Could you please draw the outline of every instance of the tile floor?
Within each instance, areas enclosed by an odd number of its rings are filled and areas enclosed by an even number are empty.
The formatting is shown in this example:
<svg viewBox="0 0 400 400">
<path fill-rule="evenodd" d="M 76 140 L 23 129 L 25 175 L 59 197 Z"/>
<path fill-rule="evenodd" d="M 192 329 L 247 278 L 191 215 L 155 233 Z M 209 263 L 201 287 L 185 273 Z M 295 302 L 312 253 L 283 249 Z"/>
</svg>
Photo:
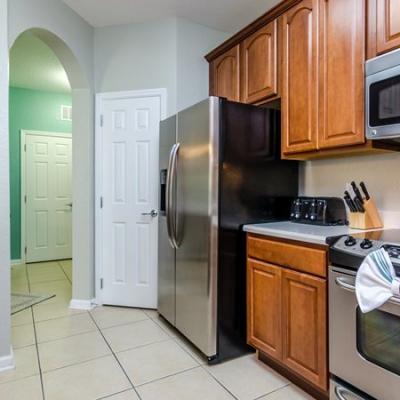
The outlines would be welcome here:
<svg viewBox="0 0 400 400">
<path fill-rule="evenodd" d="M 84 400 L 99 399 L 122 400 L 233 400 L 312 400 L 310 397 L 256 359 L 254 354 L 215 366 L 208 366 L 200 354 L 174 330 L 161 319 L 155 311 L 109 307 L 98 307 L 90 312 L 69 310 L 68 306 L 71 295 L 71 261 L 12 266 L 12 288 L 16 292 L 56 293 L 55 298 L 12 316 L 12 336 L 16 365 L 15 370 L 0 373 L 0 400 Z"/>
</svg>

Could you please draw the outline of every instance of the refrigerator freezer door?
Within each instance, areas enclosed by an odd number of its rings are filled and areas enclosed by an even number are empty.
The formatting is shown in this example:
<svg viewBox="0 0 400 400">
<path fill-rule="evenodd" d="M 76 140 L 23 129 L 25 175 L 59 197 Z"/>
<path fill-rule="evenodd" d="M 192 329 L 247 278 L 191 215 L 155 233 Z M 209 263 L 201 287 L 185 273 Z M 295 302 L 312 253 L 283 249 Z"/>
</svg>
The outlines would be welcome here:
<svg viewBox="0 0 400 400">
<path fill-rule="evenodd" d="M 196 346 L 208 357 L 214 357 L 217 352 L 217 257 L 218 215 L 218 152 L 219 130 L 219 99 L 212 97 L 178 114 L 178 135 L 177 140 L 180 144 L 180 148 L 177 163 L 177 239 L 179 246 L 176 252 L 176 327 Z"/>
<path fill-rule="evenodd" d="M 159 161 L 160 169 L 160 184 L 161 188 L 160 193 L 160 203 L 159 231 L 158 266 L 158 311 L 165 319 L 173 325 L 175 325 L 175 251 L 171 246 L 168 238 L 166 204 L 166 181 L 168 165 L 171 151 L 176 142 L 176 115 L 168 119 L 161 122 L 160 127 L 160 157 Z"/>
</svg>

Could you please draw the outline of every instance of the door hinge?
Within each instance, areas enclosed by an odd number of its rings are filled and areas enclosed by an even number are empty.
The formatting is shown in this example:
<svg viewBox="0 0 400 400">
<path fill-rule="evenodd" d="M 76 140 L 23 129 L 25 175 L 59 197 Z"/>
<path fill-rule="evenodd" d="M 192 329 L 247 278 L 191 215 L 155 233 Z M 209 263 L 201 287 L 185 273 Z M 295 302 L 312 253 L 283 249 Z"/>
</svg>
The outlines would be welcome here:
<svg viewBox="0 0 400 400">
<path fill-rule="evenodd" d="M 24 198 L 24 202 L 27 203 L 27 195 L 25 195 Z"/>
<path fill-rule="evenodd" d="M 27 253 L 27 247 L 26 245 L 24 251 L 26 255 Z"/>
<path fill-rule="evenodd" d="M 103 115 L 100 115 L 100 126 L 103 127 L 104 120 Z"/>
<path fill-rule="evenodd" d="M 100 197 L 100 207 L 102 210 L 103 206 L 103 197 Z"/>
<path fill-rule="evenodd" d="M 103 278 L 101 278 L 100 281 L 100 289 L 103 289 Z"/>
<path fill-rule="evenodd" d="M 25 153 L 27 148 L 26 145 L 27 144 L 24 144 L 24 149 Z"/>
</svg>

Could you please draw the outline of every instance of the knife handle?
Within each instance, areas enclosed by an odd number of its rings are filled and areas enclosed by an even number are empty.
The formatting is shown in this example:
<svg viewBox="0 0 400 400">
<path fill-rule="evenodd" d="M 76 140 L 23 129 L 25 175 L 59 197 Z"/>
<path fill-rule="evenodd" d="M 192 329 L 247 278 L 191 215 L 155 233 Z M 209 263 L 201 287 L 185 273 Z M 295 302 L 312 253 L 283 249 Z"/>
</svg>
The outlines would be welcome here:
<svg viewBox="0 0 400 400">
<path fill-rule="evenodd" d="M 365 196 L 365 198 L 367 201 L 370 200 L 370 196 L 368 191 L 364 182 L 360 182 L 360 186 Z"/>
</svg>

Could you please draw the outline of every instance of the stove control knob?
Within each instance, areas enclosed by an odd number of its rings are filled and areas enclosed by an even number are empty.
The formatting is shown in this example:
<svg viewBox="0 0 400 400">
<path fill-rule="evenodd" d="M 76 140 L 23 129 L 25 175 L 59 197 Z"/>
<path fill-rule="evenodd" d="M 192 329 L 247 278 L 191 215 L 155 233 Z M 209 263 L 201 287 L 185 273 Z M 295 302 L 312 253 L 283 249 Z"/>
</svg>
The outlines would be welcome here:
<svg viewBox="0 0 400 400">
<path fill-rule="evenodd" d="M 365 239 L 361 242 L 360 247 L 363 249 L 369 249 L 373 247 L 373 243 L 369 239 Z"/>
<path fill-rule="evenodd" d="M 353 236 L 349 236 L 345 241 L 344 244 L 349 247 L 354 246 L 356 244 L 356 240 Z"/>
</svg>

